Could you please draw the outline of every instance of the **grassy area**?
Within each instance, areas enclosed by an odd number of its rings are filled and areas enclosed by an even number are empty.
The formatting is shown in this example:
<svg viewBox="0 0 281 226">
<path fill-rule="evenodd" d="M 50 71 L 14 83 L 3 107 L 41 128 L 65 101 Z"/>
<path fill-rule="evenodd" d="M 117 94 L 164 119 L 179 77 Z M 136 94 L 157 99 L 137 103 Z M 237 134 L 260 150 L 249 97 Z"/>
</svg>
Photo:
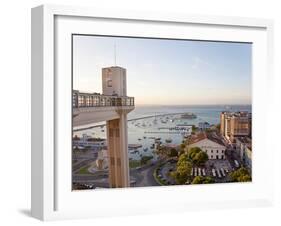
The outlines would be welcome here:
<svg viewBox="0 0 281 226">
<path fill-rule="evenodd" d="M 87 165 L 88 166 L 84 166 L 79 169 L 79 174 L 92 174 L 92 173 L 88 171 L 89 166 Z"/>
<path fill-rule="evenodd" d="M 138 160 L 130 160 L 129 163 L 129 167 L 132 168 L 140 167 L 141 166 L 141 162 Z"/>
</svg>

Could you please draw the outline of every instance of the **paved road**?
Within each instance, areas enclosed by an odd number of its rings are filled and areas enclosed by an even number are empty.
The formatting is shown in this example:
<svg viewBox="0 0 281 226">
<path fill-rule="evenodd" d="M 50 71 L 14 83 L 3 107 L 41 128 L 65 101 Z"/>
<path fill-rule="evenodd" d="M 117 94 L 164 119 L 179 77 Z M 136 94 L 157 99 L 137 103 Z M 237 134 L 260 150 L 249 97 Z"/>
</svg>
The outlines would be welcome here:
<svg viewBox="0 0 281 226">
<path fill-rule="evenodd" d="M 76 173 L 80 168 L 87 165 L 92 162 L 96 160 L 97 159 L 85 159 L 87 160 L 83 160 L 77 163 L 73 164 L 72 171 Z"/>
<path fill-rule="evenodd" d="M 130 171 L 130 175 L 131 181 L 133 180 L 137 182 L 134 186 L 134 187 L 155 186 L 159 186 L 159 185 L 155 180 L 153 176 L 153 173 L 156 167 L 156 163 L 155 165 L 149 165 L 144 167 L 140 169 L 131 169 Z M 79 174 L 74 174 L 73 177 L 73 182 L 80 183 L 92 184 L 98 187 L 108 187 L 108 173 L 106 172 L 100 172 L 99 174 L 95 173 L 94 175 L 88 174 L 90 175 L 84 174 L 85 175 Z"/>
<path fill-rule="evenodd" d="M 156 164 L 154 165 L 150 165 L 138 170 L 137 169 L 131 170 L 130 174 L 131 178 L 132 179 L 136 180 L 136 184 L 135 187 L 155 186 L 159 186 L 159 185 L 155 180 L 153 176 L 153 172 L 157 166 Z"/>
</svg>

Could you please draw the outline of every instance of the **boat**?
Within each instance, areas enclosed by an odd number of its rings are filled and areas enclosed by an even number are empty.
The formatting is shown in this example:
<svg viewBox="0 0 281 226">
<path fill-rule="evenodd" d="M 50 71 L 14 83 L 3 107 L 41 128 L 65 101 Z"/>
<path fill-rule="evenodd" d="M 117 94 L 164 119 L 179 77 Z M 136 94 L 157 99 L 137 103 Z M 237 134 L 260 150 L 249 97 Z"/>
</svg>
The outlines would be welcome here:
<svg viewBox="0 0 281 226">
<path fill-rule="evenodd" d="M 130 150 L 134 149 L 133 150 L 143 147 L 142 146 L 142 144 L 128 144 L 129 151 Z"/>
<path fill-rule="evenodd" d="M 173 139 L 169 138 L 165 140 L 167 144 L 168 143 L 171 143 L 173 141 L 171 140 Z"/>
<path fill-rule="evenodd" d="M 193 113 L 185 113 L 181 115 L 181 118 L 184 119 L 194 119 L 198 117 Z"/>
<path fill-rule="evenodd" d="M 140 141 L 143 139 L 139 138 L 137 139 Z"/>
</svg>

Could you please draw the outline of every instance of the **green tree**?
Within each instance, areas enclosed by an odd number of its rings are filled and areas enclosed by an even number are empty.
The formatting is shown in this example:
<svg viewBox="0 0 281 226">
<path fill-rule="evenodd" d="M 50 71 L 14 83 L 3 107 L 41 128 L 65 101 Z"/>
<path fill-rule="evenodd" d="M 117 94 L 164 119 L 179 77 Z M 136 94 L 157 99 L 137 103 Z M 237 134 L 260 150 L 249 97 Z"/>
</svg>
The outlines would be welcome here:
<svg viewBox="0 0 281 226">
<path fill-rule="evenodd" d="M 140 161 L 141 165 L 143 165 L 148 164 L 146 163 L 154 157 L 152 156 L 142 156 L 142 157 Z"/>
<path fill-rule="evenodd" d="M 176 171 L 171 174 L 174 177 L 178 184 L 185 184 L 189 179 L 192 167 L 192 165 L 189 161 L 187 154 L 184 154 L 180 155 L 179 159 L 178 159 Z"/>
<path fill-rule="evenodd" d="M 240 168 L 239 169 L 235 171 L 230 174 L 230 177 L 233 182 L 246 182 L 251 181 L 251 177 L 250 174 L 246 168 L 242 167 Z"/>
<path fill-rule="evenodd" d="M 178 155 L 178 151 L 174 148 L 172 148 L 169 153 L 169 157 L 177 157 Z"/>
<path fill-rule="evenodd" d="M 193 179 L 192 184 L 205 184 L 214 183 L 214 180 L 210 177 L 197 176 Z"/>
<path fill-rule="evenodd" d="M 186 146 L 185 142 L 184 144 L 185 141 L 183 141 L 180 145 L 180 150 L 184 150 Z"/>
<path fill-rule="evenodd" d="M 192 125 L 192 132 L 195 132 L 196 130 L 196 126 L 194 125 Z"/>
<path fill-rule="evenodd" d="M 192 163 L 196 165 L 200 165 L 205 164 L 205 163 L 208 159 L 208 156 L 201 148 L 197 147 L 193 147 L 189 149 L 188 153 L 188 157 L 192 162 Z"/>
<path fill-rule="evenodd" d="M 221 130 L 220 129 L 221 124 L 217 124 L 216 126 L 217 130 Z"/>
</svg>

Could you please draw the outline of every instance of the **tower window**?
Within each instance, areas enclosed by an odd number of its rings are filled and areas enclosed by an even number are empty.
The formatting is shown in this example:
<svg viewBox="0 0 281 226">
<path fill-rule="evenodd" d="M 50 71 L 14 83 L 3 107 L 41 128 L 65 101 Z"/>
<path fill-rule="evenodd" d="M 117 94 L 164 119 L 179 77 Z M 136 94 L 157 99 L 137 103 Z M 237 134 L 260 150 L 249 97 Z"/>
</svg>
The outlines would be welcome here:
<svg viewBox="0 0 281 226">
<path fill-rule="evenodd" d="M 112 87 L 112 80 L 108 80 L 107 83 L 107 87 Z"/>
</svg>

